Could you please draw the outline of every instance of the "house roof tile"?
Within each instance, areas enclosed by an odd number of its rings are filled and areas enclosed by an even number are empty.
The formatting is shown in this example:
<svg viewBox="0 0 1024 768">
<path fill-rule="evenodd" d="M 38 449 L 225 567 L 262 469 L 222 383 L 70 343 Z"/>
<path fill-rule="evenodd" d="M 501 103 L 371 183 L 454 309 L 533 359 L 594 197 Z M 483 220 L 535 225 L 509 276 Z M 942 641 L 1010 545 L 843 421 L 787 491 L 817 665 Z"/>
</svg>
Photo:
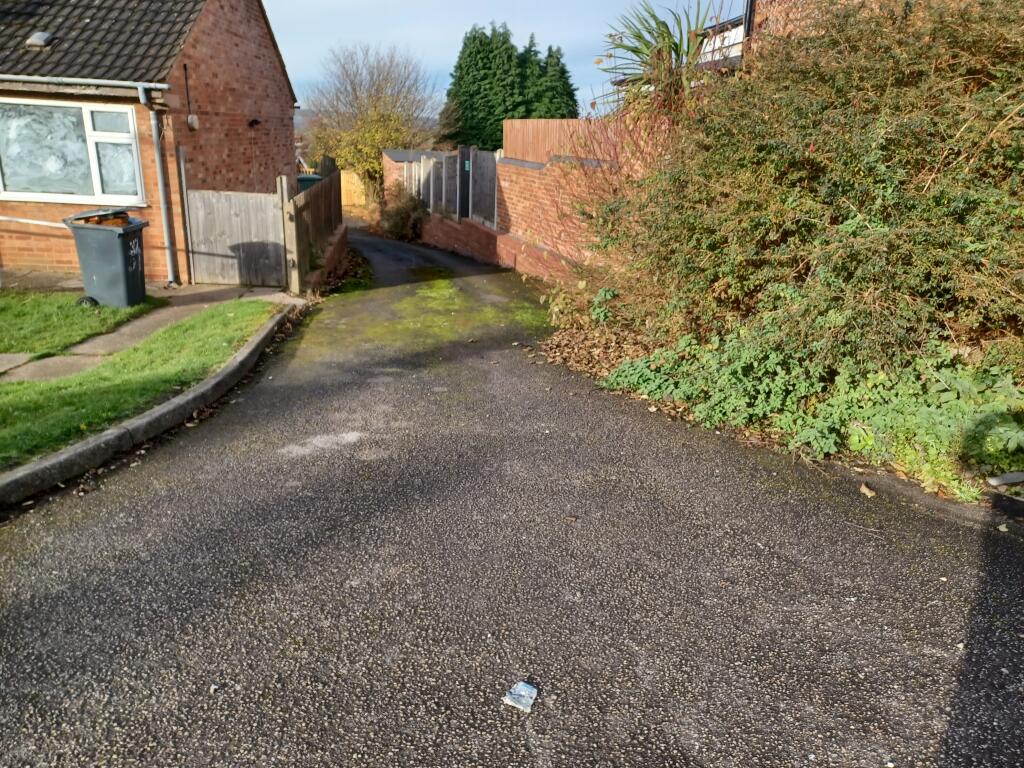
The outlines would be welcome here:
<svg viewBox="0 0 1024 768">
<path fill-rule="evenodd" d="M 206 0 L 24 0 L 0 3 L 0 74 L 59 77 L 138 82 L 161 82 L 166 78 Z M 53 33 L 54 39 L 45 49 L 31 49 L 24 44 L 32 34 L 39 31 Z"/>
</svg>

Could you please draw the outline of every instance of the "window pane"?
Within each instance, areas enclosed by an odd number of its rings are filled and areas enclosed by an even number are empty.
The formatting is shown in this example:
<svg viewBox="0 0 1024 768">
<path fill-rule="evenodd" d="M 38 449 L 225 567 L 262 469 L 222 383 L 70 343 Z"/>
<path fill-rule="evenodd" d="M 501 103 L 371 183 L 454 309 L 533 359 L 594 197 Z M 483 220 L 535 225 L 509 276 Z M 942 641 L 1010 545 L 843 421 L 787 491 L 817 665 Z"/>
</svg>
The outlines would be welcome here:
<svg viewBox="0 0 1024 768">
<path fill-rule="evenodd" d="M 18 192 L 90 195 L 94 193 L 83 117 L 81 108 L 32 105 L 0 104 L 0 171 L 7 191 Z"/>
<path fill-rule="evenodd" d="M 128 113 L 124 112 L 92 111 L 92 116 L 93 130 L 101 132 L 119 133 L 130 134 L 130 123 Z"/>
<path fill-rule="evenodd" d="M 136 166 L 133 145 L 120 143 L 97 143 L 96 145 L 99 160 L 101 183 L 104 194 L 113 195 L 137 195 Z"/>
</svg>

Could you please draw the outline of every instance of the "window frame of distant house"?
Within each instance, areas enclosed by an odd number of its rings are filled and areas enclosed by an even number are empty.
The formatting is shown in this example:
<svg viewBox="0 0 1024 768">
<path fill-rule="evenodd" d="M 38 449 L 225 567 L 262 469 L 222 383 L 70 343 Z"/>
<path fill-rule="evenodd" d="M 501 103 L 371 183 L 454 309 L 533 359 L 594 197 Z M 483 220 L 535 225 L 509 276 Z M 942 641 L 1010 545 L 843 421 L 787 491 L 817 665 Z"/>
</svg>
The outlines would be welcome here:
<svg viewBox="0 0 1024 768">
<path fill-rule="evenodd" d="M 139 135 L 134 106 L 105 103 L 43 99 L 0 97 L 0 109 L 5 105 L 54 108 L 62 110 L 79 110 L 81 114 L 81 125 L 89 162 L 92 194 L 67 192 L 37 192 L 8 189 L 4 152 L 4 138 L 0 135 L 0 201 L 144 207 L 147 203 L 142 168 Z M 101 166 L 100 145 L 130 146 L 134 162 L 134 177 L 136 194 L 105 194 Z M 96 115 L 106 118 L 124 116 L 119 130 L 96 130 Z M 4 127 L 0 115 L 0 131 Z"/>
</svg>

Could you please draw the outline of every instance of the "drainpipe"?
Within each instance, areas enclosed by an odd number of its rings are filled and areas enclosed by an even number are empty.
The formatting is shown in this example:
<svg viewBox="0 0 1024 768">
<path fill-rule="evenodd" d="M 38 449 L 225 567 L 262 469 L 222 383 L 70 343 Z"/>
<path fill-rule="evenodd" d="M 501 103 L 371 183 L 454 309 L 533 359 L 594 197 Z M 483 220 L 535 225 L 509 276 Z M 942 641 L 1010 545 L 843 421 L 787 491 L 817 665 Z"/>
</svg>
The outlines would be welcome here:
<svg viewBox="0 0 1024 768">
<path fill-rule="evenodd" d="M 156 164 L 159 193 L 168 277 L 168 284 L 179 284 L 177 277 L 172 240 L 172 229 L 167 192 L 166 175 L 165 177 L 163 145 L 158 112 L 153 108 L 146 88 L 139 86 L 138 91 L 141 104 L 150 110 L 152 132 L 156 157 Z"/>
<path fill-rule="evenodd" d="M 753 35 L 756 12 L 756 0 L 747 0 L 745 8 L 744 19 L 744 44 L 746 45 Z"/>
<path fill-rule="evenodd" d="M 152 131 L 157 161 L 157 171 L 160 203 L 163 225 L 169 283 L 178 284 L 171 236 L 172 231 L 162 148 L 162 137 L 160 132 L 159 117 L 150 100 L 148 91 L 166 91 L 170 88 L 169 84 L 144 82 L 82 78 L 0 74 L 0 83 L 20 83 L 62 86 L 120 88 L 137 89 L 139 102 L 150 110 Z"/>
</svg>

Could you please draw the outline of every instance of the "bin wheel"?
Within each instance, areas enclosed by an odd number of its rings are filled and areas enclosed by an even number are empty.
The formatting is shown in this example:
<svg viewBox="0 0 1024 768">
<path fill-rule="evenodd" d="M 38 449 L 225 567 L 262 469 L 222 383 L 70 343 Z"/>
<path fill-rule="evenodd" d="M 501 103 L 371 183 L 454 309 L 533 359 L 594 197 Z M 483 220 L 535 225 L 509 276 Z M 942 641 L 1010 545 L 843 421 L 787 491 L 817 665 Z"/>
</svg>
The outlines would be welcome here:
<svg viewBox="0 0 1024 768">
<path fill-rule="evenodd" d="M 99 306 L 99 302 L 93 298 L 89 296 L 83 296 L 76 302 L 78 306 L 86 307 L 90 307 L 90 308 Z"/>
</svg>

